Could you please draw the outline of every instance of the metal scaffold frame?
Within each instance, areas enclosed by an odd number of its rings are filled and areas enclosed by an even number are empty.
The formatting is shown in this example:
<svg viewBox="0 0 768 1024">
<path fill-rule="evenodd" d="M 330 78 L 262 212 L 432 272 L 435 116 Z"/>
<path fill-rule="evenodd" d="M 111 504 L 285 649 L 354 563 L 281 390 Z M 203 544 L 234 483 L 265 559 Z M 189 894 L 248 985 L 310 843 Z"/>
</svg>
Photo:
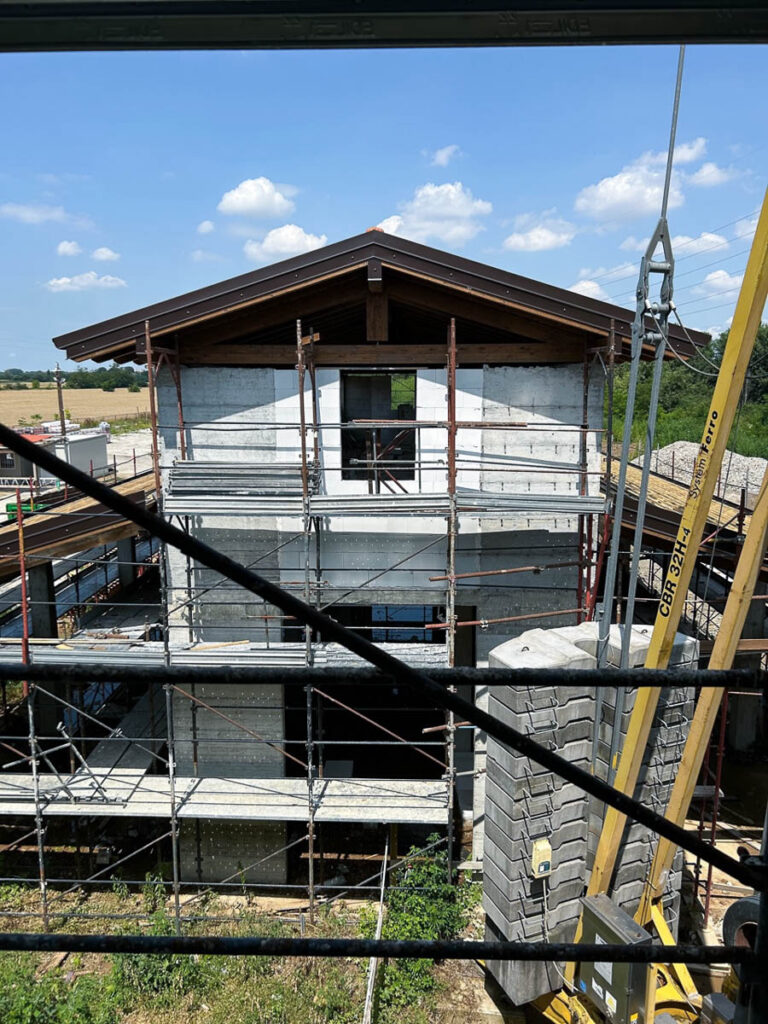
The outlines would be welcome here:
<svg viewBox="0 0 768 1024">
<path fill-rule="evenodd" d="M 446 622 L 433 627 L 445 631 L 448 666 L 455 666 L 456 629 L 460 627 L 547 618 L 551 614 L 574 614 L 572 609 L 490 619 L 458 621 L 456 613 L 457 582 L 472 574 L 457 574 L 456 563 L 460 511 L 457 496 L 457 438 L 459 429 L 481 430 L 492 428 L 517 431 L 549 429 L 579 432 L 579 465 L 559 470 L 547 467 L 545 472 L 568 473 L 576 478 L 580 495 L 585 496 L 588 489 L 588 434 L 600 435 L 599 429 L 588 426 L 589 359 L 584 357 L 584 410 L 580 424 L 538 424 L 522 422 L 460 422 L 456 413 L 456 325 L 454 319 L 448 324 L 446 351 L 447 397 L 447 420 L 442 423 L 385 421 L 371 425 L 372 437 L 377 438 L 380 428 L 397 425 L 416 432 L 423 428 L 445 427 L 448 441 L 446 450 L 447 504 L 444 511 L 447 558 L 445 576 L 434 578 L 445 583 Z M 306 762 L 295 757 L 284 747 L 281 754 L 298 763 L 306 773 L 308 826 L 308 873 L 307 890 L 312 914 L 315 900 L 314 861 L 316 799 L 313 793 L 318 772 L 322 773 L 322 764 L 317 760 L 318 744 L 315 740 L 318 718 L 322 720 L 324 702 L 363 720 L 390 738 L 381 743 L 407 744 L 440 767 L 445 790 L 446 836 L 449 865 L 453 864 L 454 787 L 457 775 L 455 756 L 456 725 L 454 712 L 447 711 L 443 740 L 409 740 L 316 687 L 306 686 Z M 303 537 L 303 577 L 293 584 L 302 590 L 305 601 L 321 608 L 322 580 L 321 541 L 322 517 L 311 514 L 310 495 L 317 491 L 320 455 L 321 426 L 319 420 L 317 384 L 313 355 L 317 335 L 311 330 L 304 336 L 300 319 L 296 324 L 301 486 L 302 490 L 302 531 L 277 546 Z M 163 366 L 169 371 L 176 396 L 177 416 L 173 429 L 177 432 L 181 462 L 186 461 L 188 424 L 184 417 L 181 371 L 176 350 L 155 346 L 147 321 L 143 338 L 148 369 L 152 440 L 152 471 L 160 514 L 171 520 L 173 515 L 164 512 L 159 432 L 160 428 L 157 392 L 158 373 Z M 195 772 L 197 768 L 197 717 L 200 712 L 222 714 L 196 696 L 194 679 L 187 692 L 178 686 L 165 688 L 166 745 L 170 755 L 165 759 L 170 797 L 170 827 L 163 840 L 170 839 L 176 926 L 178 931 L 180 918 L 179 807 L 175 773 L 176 751 L 179 741 L 174 729 L 173 693 L 191 702 Z M 204 588 L 194 587 L 191 556 L 186 554 L 186 578 L 181 599 L 175 598 L 179 588 L 171 588 L 167 578 L 166 561 L 161 551 L 160 566 L 162 646 L 161 663 L 167 670 L 171 663 L 170 632 L 171 616 L 203 598 L 208 591 L 227 586 L 226 578 Z M 490 572 L 499 576 L 531 569 L 537 573 L 551 569 L 576 568 L 579 613 L 588 584 L 587 576 L 591 562 L 591 512 L 589 529 L 583 529 L 583 514 L 576 511 L 579 522 L 578 558 L 571 562 L 545 563 L 532 567 Z M 386 462 L 389 447 L 378 441 L 372 445 L 368 476 L 376 481 L 375 491 L 392 489 L 397 482 Z M 221 716 L 248 736 L 243 741 L 272 744 L 264 736 L 246 728 L 232 716 Z M 316 658 L 312 629 L 305 627 L 305 666 L 310 667 Z M 363 587 L 419 555 L 419 550 L 372 576 Z M 262 621 L 290 622 L 291 616 L 265 614 Z M 444 745 L 443 759 L 435 758 L 424 747 Z M 343 592 L 322 605 L 323 611 L 349 595 Z M 82 729 L 82 716 L 78 740 L 82 751 L 89 739 Z M 306 378 L 310 381 L 311 417 L 307 415 Z M 189 533 L 189 515 L 177 516 L 185 532 Z M 516 472 L 516 466 L 495 465 L 491 459 L 492 468 Z M 274 426 L 296 430 L 296 423 Z M 418 549 L 422 551 L 439 542 L 439 538 Z M 192 616 L 189 617 L 188 636 L 192 640 Z M 35 798 L 36 814 L 41 801 L 39 792 Z M 103 785 L 96 783 L 96 791 L 103 796 Z M 27 649 L 23 651 L 23 661 L 29 661 Z M 161 759 L 153 748 L 153 762 Z M 327 740 L 319 744 L 320 751 L 329 744 Z M 49 691 L 48 698 L 55 700 L 57 695 Z M 376 504 L 387 502 L 383 494 Z M 479 457 L 475 463 L 482 466 L 483 458 Z M 315 557 L 311 557 L 313 536 Z M 120 736 L 125 743 L 131 737 Z M 469 512 L 477 510 L 470 503 Z M 338 424 L 343 429 L 352 425 Z"/>
<path fill-rule="evenodd" d="M 458 469 L 470 460 L 458 457 L 457 442 L 459 430 L 500 430 L 504 431 L 559 430 L 578 434 L 578 464 L 567 468 L 543 467 L 546 473 L 567 473 L 574 477 L 580 498 L 587 496 L 590 476 L 588 435 L 600 436 L 601 429 L 589 425 L 590 356 L 586 351 L 583 362 L 582 415 L 579 424 L 543 424 L 511 421 L 464 421 L 457 418 L 456 401 L 457 382 L 456 323 L 452 319 L 447 326 L 446 359 L 446 421 L 374 421 L 364 424 L 376 438 L 378 430 L 402 425 L 407 430 L 445 428 L 447 440 L 445 462 L 435 462 L 446 472 L 445 534 L 372 575 L 359 591 L 441 541 L 446 544 L 446 573 L 428 579 L 445 584 L 445 621 L 426 625 L 425 629 L 445 632 L 447 663 L 452 669 L 456 663 L 456 636 L 459 628 L 544 620 L 564 615 L 580 617 L 594 612 L 600 569 L 600 552 L 596 561 L 593 545 L 595 511 L 578 513 L 577 559 L 564 562 L 551 562 L 472 573 L 456 573 L 460 515 L 476 511 L 460 505 L 457 485 Z M 308 873 L 306 889 L 312 914 L 315 906 L 316 784 L 322 773 L 322 751 L 334 742 L 322 739 L 322 720 L 329 707 L 362 720 L 386 736 L 380 744 L 406 744 L 439 766 L 444 787 L 445 821 L 449 865 L 454 864 L 454 794 L 456 778 L 456 718 L 452 710 L 446 712 L 443 740 L 408 739 L 316 686 L 305 686 L 306 739 L 288 740 L 276 749 L 305 773 L 307 817 Z M 304 333 L 300 318 L 296 323 L 296 362 L 299 423 L 270 423 L 270 429 L 300 430 L 301 529 L 252 563 L 252 567 L 292 541 L 303 541 L 302 577 L 281 584 L 302 591 L 305 602 L 324 612 L 354 591 L 324 593 L 321 551 L 322 517 L 312 514 L 310 498 L 318 489 L 321 460 L 321 434 L 330 424 L 320 423 L 314 347 L 319 338 L 313 330 Z M 538 573 L 573 567 L 576 571 L 574 607 L 494 618 L 458 619 L 456 609 L 458 582 L 476 577 L 511 577 L 509 585 L 514 586 L 514 576 L 521 572 Z M 191 742 L 175 736 L 173 695 L 190 701 L 194 773 L 198 773 L 198 715 L 217 714 L 243 734 L 241 742 L 277 745 L 199 698 L 196 693 L 197 682 L 194 675 L 185 688 L 177 685 L 165 689 L 165 743 L 171 754 L 163 760 L 153 745 L 153 763 L 164 761 L 170 796 L 169 831 L 162 837 L 171 841 L 172 887 L 177 931 L 181 917 L 179 903 L 181 887 L 179 861 L 179 808 L 184 796 L 177 792 L 175 767 L 178 744 Z M 188 433 L 196 424 L 184 420 L 181 368 L 176 350 L 156 348 L 146 322 L 144 342 L 149 373 L 152 434 L 152 467 L 159 508 L 163 515 L 163 493 L 159 437 L 160 423 L 156 390 L 159 370 L 164 366 L 170 374 L 176 399 L 176 423 L 162 426 L 176 431 L 182 463 L 187 459 Z M 186 576 L 181 587 L 171 587 L 167 578 L 165 557 L 160 558 L 162 653 L 158 663 L 168 669 L 172 661 L 170 638 L 171 616 L 201 601 L 213 590 L 233 587 L 226 577 L 206 586 L 194 586 L 193 557 L 185 553 Z M 378 441 L 372 445 L 367 477 L 375 479 L 375 490 L 390 489 L 397 482 L 388 469 L 386 446 Z M 317 647 L 311 627 L 305 626 L 303 664 L 309 669 L 316 660 Z M 606 342 L 607 364 L 603 363 L 610 391 L 614 364 L 614 340 L 612 331 Z M 499 466 L 493 457 L 479 455 L 472 465 L 507 469 L 514 475 L 518 465 Z M 268 622 L 282 623 L 299 620 L 282 612 L 274 615 L 266 611 L 260 618 L 268 629 Z M 90 738 L 82 729 L 82 716 L 78 739 L 80 759 Z M 306 760 L 295 757 L 288 748 L 297 743 L 305 744 Z M 397 506 L 387 510 L 385 494 L 376 495 L 377 504 L 392 514 L 398 514 Z M 443 759 L 435 758 L 424 747 L 444 746 Z M 189 535 L 189 516 L 175 514 L 182 528 Z M 359 428 L 358 422 L 333 424 L 334 429 Z M 193 640 L 193 618 L 189 615 L 188 640 Z M 606 505 L 603 515 L 607 524 L 610 518 Z M 28 646 L 22 653 L 24 661 L 28 661 Z M 605 438 L 610 447 L 610 423 Z M 40 793 L 34 799 L 37 814 Z M 347 511 L 342 503 L 336 514 Z M 104 794 L 100 784 L 95 784 L 97 792 Z M 322 875 L 322 842 L 319 851 Z M 140 747 L 141 736 L 132 740 Z M 18 530 L 23 535 L 23 519 Z M 169 521 L 175 515 L 164 513 Z M 235 593 L 232 604 L 239 604 Z"/>
<path fill-rule="evenodd" d="M 673 823 L 510 726 L 494 719 L 452 691 L 450 676 L 445 685 L 402 662 L 350 630 L 159 517 L 138 508 L 94 481 L 79 480 L 82 474 L 46 453 L 37 453 L 65 476 L 79 481 L 117 511 L 160 536 L 163 541 L 274 604 L 330 640 L 338 642 L 373 665 L 384 677 L 395 678 L 415 696 L 423 697 L 449 712 L 454 712 L 503 743 L 664 837 L 762 893 L 768 892 L 768 848 L 760 856 L 737 861 Z M 724 961 L 756 966 L 756 952 L 738 947 L 632 946 L 513 942 L 397 942 L 382 940 L 227 939 L 216 935 L 202 938 L 180 935 L 169 937 L 18 934 L 0 936 L 0 949 L 47 949 L 144 952 L 151 951 L 250 953 L 279 953 L 292 956 L 316 953 L 328 956 L 419 956 L 509 958 L 518 960 L 577 959 L 581 961 L 686 963 Z M 754 972 L 748 976 L 755 1008 L 765 1007 L 765 979 Z M 10 675 L 35 682 L 47 670 L 25 663 Z M 25 441 L 2 426 L 0 434 L 26 452 Z M 616 685 L 638 685 L 637 676 L 618 672 Z M 566 682 L 577 674 L 557 671 L 547 673 L 547 679 Z M 664 669 L 646 681 L 659 685 L 673 678 Z M 718 676 L 723 685 L 731 685 L 740 674 L 726 671 Z M 174 669 L 168 666 L 154 684 L 167 686 Z M 221 682 L 236 682 L 231 669 L 220 671 Z M 711 675 L 693 673 L 700 685 L 711 685 Z M 74 666 L 70 679 L 89 672 L 88 667 Z M 507 672 L 507 683 L 532 673 Z M 578 673 L 583 686 L 590 673 Z M 684 681 L 675 673 L 676 685 Z"/>
<path fill-rule="evenodd" d="M 306 418 L 304 376 L 307 371 L 300 321 L 297 325 L 297 366 L 299 385 L 303 526 L 304 554 L 304 579 L 295 581 L 304 594 L 304 608 L 309 607 L 319 614 L 321 588 L 320 519 L 312 516 L 309 499 L 311 473 L 319 464 L 319 430 L 314 375 L 310 373 L 313 392 L 313 420 L 311 428 Z M 473 575 L 456 573 L 456 544 L 459 527 L 456 480 L 457 473 L 456 438 L 460 425 L 457 421 L 455 404 L 456 374 L 455 323 L 449 327 L 447 355 L 447 474 L 448 478 L 447 551 L 446 575 L 433 578 L 446 583 L 446 622 L 432 625 L 446 632 L 449 666 L 455 670 L 455 650 L 456 628 L 476 623 L 485 626 L 490 620 L 456 621 L 456 581 Z M 314 796 L 316 743 L 315 738 L 315 704 L 326 700 L 388 733 L 396 743 L 406 743 L 419 749 L 414 743 L 380 725 L 351 706 L 344 704 L 311 682 L 305 684 L 307 732 L 306 742 L 307 762 L 299 761 L 283 747 L 279 753 L 298 762 L 306 772 L 308 826 L 306 834 L 259 859 L 249 869 L 304 842 L 308 843 L 308 876 L 305 890 L 308 895 L 310 920 L 314 917 L 318 888 L 314 878 L 315 855 L 314 845 L 316 801 Z M 172 895 L 176 936 L 182 938 L 183 924 L 192 918 L 182 912 L 179 847 L 179 801 L 176 790 L 176 738 L 174 734 L 173 694 L 177 694 L 190 701 L 195 709 L 202 707 L 220 716 L 220 711 L 200 700 L 193 692 L 189 693 L 177 684 L 167 682 L 163 684 L 165 695 L 168 757 L 164 763 L 167 768 L 170 818 L 168 831 L 124 857 L 123 862 L 145 851 L 149 847 L 170 839 L 172 858 L 172 879 L 165 884 Z M 45 866 L 45 823 L 42 811 L 46 798 L 41 792 L 38 782 L 38 760 L 46 760 L 52 751 L 42 751 L 35 736 L 34 716 L 30 710 L 30 763 L 33 770 L 35 816 L 39 850 L 41 905 L 41 913 L 45 930 L 50 926 L 50 903 Z M 592 513 L 588 511 L 589 521 L 586 526 L 579 514 L 578 558 L 572 563 L 549 563 L 536 569 L 561 568 L 573 565 L 578 569 L 578 613 L 591 590 L 597 587 L 597 574 L 594 582 L 590 580 L 589 573 L 592 566 Z M 446 706 L 445 761 L 437 763 L 445 770 L 443 777 L 446 790 L 448 861 L 452 865 L 453 788 L 456 776 L 455 759 L 456 710 L 450 705 Z M 588 430 L 588 390 L 589 368 L 585 357 L 583 404 L 584 410 L 580 438 L 578 477 L 580 494 L 586 494 L 588 473 L 586 435 Z M 315 653 L 313 634 L 318 629 L 307 617 L 292 613 L 280 602 L 272 600 L 282 613 L 282 621 L 292 618 L 305 624 L 304 666 L 308 671 L 312 668 Z M 161 579 L 163 618 L 163 672 L 171 671 L 169 632 L 170 603 L 165 575 L 165 561 L 161 558 Z M 190 567 L 195 559 L 192 548 L 183 549 L 187 567 L 186 598 L 180 608 L 194 600 Z M 230 723 L 250 735 L 251 739 L 274 746 L 269 740 L 229 717 Z M 576 614 L 572 608 L 548 613 L 505 617 L 501 621 L 519 621 L 545 614 Z M 156 477 L 159 481 L 159 447 L 157 443 L 157 419 L 155 414 L 153 431 Z M 179 405 L 179 433 L 183 435 L 186 428 L 181 410 L 181 386 L 179 377 L 176 388 Z M 94 884 L 116 865 L 97 872 L 77 885 Z M 189 533 L 189 522 L 186 517 L 181 521 L 186 543 L 198 544 Z M 34 684 L 28 706 L 32 708 L 35 693 L 41 692 L 51 698 L 57 696 Z M 310 463 L 307 430 L 313 431 L 314 460 Z M 223 889 L 234 884 L 231 875 L 210 887 Z M 23 523 L 19 522 L 20 552 L 23 561 Z M 311 537 L 314 530 L 316 539 L 314 564 L 311 557 Z M 696 854 L 706 860 L 705 844 L 699 843 Z M 29 663 L 29 645 L 23 651 L 23 662 Z M 451 682 L 445 692 L 456 696 L 456 688 Z M 493 570 L 492 573 L 505 574 L 523 570 Z M 465 713 L 461 725 L 470 724 L 471 718 Z M 94 781 L 102 796 L 106 796 L 99 781 Z M 430 753 L 420 750 L 429 760 L 436 760 Z M 146 346 L 151 359 L 151 338 Z M 269 890 L 270 886 L 262 884 L 255 887 Z M 66 789 L 68 780 L 61 779 L 62 787 Z M 150 377 L 154 384 L 156 376 L 152 371 Z M 314 337 L 310 332 L 309 347 Z M 321 886 L 324 891 L 333 887 Z M 382 885 L 386 871 L 381 876 Z"/>
</svg>

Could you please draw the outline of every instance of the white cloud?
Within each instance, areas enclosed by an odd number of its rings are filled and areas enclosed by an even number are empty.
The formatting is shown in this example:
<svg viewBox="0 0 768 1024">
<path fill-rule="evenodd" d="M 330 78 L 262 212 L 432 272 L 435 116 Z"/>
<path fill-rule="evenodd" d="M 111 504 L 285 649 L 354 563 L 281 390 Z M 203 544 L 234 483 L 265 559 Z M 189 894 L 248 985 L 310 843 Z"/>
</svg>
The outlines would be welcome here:
<svg viewBox="0 0 768 1024">
<path fill-rule="evenodd" d="M 706 231 L 695 237 L 683 235 L 673 236 L 672 241 L 673 252 L 682 251 L 684 255 L 692 255 L 708 251 L 719 251 L 727 249 L 729 245 L 728 241 L 724 236 L 711 232 Z"/>
<path fill-rule="evenodd" d="M 707 138 L 698 136 L 696 139 L 676 145 L 673 160 L 673 166 L 688 164 L 702 159 L 707 150 Z M 667 158 L 667 150 L 661 151 L 645 151 L 636 162 L 666 168 Z"/>
<path fill-rule="evenodd" d="M 727 249 L 729 245 L 728 241 L 724 236 L 711 232 L 704 231 L 698 236 L 676 235 L 671 238 L 673 252 L 676 256 L 680 250 L 686 256 L 708 251 L 717 251 Z M 621 243 L 620 248 L 625 251 L 639 252 L 644 253 L 650 240 L 649 238 L 640 239 L 630 236 Z"/>
<path fill-rule="evenodd" d="M 252 262 L 263 263 L 308 252 L 321 247 L 327 243 L 327 235 L 316 235 L 306 232 L 296 224 L 287 224 L 277 228 L 270 230 L 261 241 L 247 240 L 244 245 L 244 253 Z"/>
<path fill-rule="evenodd" d="M 667 156 L 665 152 L 647 151 L 633 161 L 627 164 L 618 172 L 582 189 L 577 195 L 574 206 L 577 211 L 597 220 L 614 223 L 638 217 L 660 213 Z M 681 165 L 696 163 L 704 157 L 707 149 L 707 138 L 700 137 L 680 144 L 675 148 L 668 208 L 673 209 L 684 203 L 684 186 L 711 187 L 723 184 L 735 178 L 738 172 L 731 168 L 723 168 L 711 161 L 705 162 L 693 172 L 681 169 Z M 640 242 L 630 236 L 621 247 L 632 251 L 641 251 Z"/>
<path fill-rule="evenodd" d="M 62 240 L 58 245 L 56 250 L 58 255 L 63 256 L 76 256 L 81 254 L 82 250 L 79 244 L 75 241 Z"/>
<path fill-rule="evenodd" d="M 632 235 L 630 235 L 620 244 L 619 248 L 624 251 L 635 252 L 644 252 L 650 239 L 649 238 L 639 239 Z"/>
<path fill-rule="evenodd" d="M 729 316 L 722 324 L 710 326 L 705 330 L 714 338 L 718 337 L 723 332 L 731 327 L 733 320 L 733 316 Z"/>
<path fill-rule="evenodd" d="M 261 177 L 243 180 L 237 187 L 224 193 L 217 208 L 223 214 L 271 218 L 277 218 L 292 212 L 295 204 L 267 177 Z"/>
<path fill-rule="evenodd" d="M 637 160 L 625 166 L 616 174 L 602 179 L 595 184 L 587 186 L 578 193 L 574 205 L 576 211 L 597 220 L 608 221 L 621 221 L 659 213 L 663 194 L 664 168 L 656 162 L 655 154 L 645 154 Z M 684 200 L 679 175 L 673 173 L 670 188 L 668 208 L 673 209 L 682 205 Z"/>
<path fill-rule="evenodd" d="M 205 262 L 218 262 L 222 260 L 222 257 L 218 254 L 211 251 L 198 248 L 192 251 L 190 255 L 191 261 L 200 263 Z"/>
<path fill-rule="evenodd" d="M 592 268 L 588 267 L 582 267 L 578 272 L 578 279 L 597 279 L 606 283 L 609 283 L 625 279 L 630 276 L 637 277 L 638 269 L 638 265 L 632 262 L 625 262 L 609 268 L 602 266 Z"/>
<path fill-rule="evenodd" d="M 576 233 L 576 227 L 567 221 L 556 216 L 554 210 L 546 211 L 538 217 L 532 214 L 525 214 L 515 218 L 514 225 L 516 230 L 503 241 L 504 249 L 530 252 L 551 250 L 561 248 L 570 244 Z"/>
<path fill-rule="evenodd" d="M 110 289 L 126 286 L 126 282 L 121 278 L 110 275 L 99 275 L 93 270 L 71 277 L 64 277 L 54 278 L 47 282 L 46 286 L 51 292 L 79 291 L 95 289 Z"/>
<path fill-rule="evenodd" d="M 738 222 L 734 229 L 734 233 L 737 238 L 741 240 L 751 240 L 755 233 L 758 221 L 758 214 L 753 215 L 755 216 L 743 218 Z"/>
<path fill-rule="evenodd" d="M 212 233 L 215 229 L 214 223 L 210 220 L 203 220 L 197 227 L 197 233 L 202 235 L 206 235 Z"/>
<path fill-rule="evenodd" d="M 709 273 L 699 285 L 692 289 L 695 293 L 709 298 L 729 294 L 733 295 L 735 300 L 735 294 L 740 288 L 743 278 L 742 274 L 730 274 L 722 268 Z"/>
<path fill-rule="evenodd" d="M 91 255 L 94 260 L 108 262 L 120 260 L 120 254 L 108 247 L 103 246 L 94 250 Z"/>
<path fill-rule="evenodd" d="M 673 164 L 682 164 L 694 162 L 700 159 L 705 155 L 707 147 L 707 140 L 703 137 L 699 137 L 694 140 L 676 145 L 674 153 Z M 663 164 L 666 165 L 667 154 L 663 153 L 659 155 Z"/>
<path fill-rule="evenodd" d="M 597 281 L 585 278 L 578 281 L 569 287 L 569 290 L 588 297 L 605 301 L 610 301 L 608 294 Z"/>
<path fill-rule="evenodd" d="M 444 167 L 448 165 L 452 159 L 462 154 L 460 148 L 457 144 L 450 144 L 435 150 L 431 155 L 431 164 L 434 166 Z"/>
<path fill-rule="evenodd" d="M 53 206 L 42 204 L 29 204 L 5 203 L 0 206 L 0 217 L 15 220 L 21 223 L 38 225 L 47 222 L 64 223 L 72 222 L 74 218 L 61 206 Z"/>
<path fill-rule="evenodd" d="M 737 173 L 733 168 L 722 168 L 713 162 L 706 162 L 692 174 L 688 176 L 687 180 L 693 185 L 701 187 L 714 187 L 725 183 L 733 179 Z"/>
<path fill-rule="evenodd" d="M 382 231 L 409 238 L 418 242 L 433 238 L 443 242 L 460 246 L 478 234 L 484 228 L 479 219 L 492 213 L 492 203 L 475 197 L 460 181 L 438 185 L 428 183 L 416 189 L 412 198 L 401 205 L 401 212 L 384 219 L 378 226 Z"/>
</svg>

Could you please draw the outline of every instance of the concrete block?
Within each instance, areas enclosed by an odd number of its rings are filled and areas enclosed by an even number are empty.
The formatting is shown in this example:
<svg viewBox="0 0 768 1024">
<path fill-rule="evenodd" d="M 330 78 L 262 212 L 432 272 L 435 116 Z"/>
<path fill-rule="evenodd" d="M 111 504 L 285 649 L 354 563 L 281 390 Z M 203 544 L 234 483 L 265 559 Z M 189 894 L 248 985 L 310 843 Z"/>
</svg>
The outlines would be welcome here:
<svg viewBox="0 0 768 1024">
<path fill-rule="evenodd" d="M 217 882 L 236 874 L 234 881 L 239 881 L 241 876 L 248 882 L 283 884 L 287 883 L 287 854 L 274 852 L 286 845 L 286 825 L 281 823 L 192 820 L 181 821 L 179 837 L 180 864 L 181 878 L 188 881 Z M 250 866 L 271 854 L 275 854 L 256 866 Z"/>
<path fill-rule="evenodd" d="M 493 649 L 489 656 L 489 667 L 532 668 L 550 668 L 557 667 L 580 668 L 593 668 L 596 663 L 593 657 L 581 650 L 565 638 L 547 630 L 530 630 L 521 636 L 508 641 Z"/>
</svg>

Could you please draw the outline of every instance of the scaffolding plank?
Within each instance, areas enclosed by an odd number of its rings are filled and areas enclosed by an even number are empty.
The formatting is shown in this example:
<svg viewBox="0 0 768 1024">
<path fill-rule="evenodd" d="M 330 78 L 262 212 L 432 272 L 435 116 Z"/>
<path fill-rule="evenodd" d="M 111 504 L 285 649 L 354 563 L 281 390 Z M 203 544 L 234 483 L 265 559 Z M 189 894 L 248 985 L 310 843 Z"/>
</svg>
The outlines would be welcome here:
<svg viewBox="0 0 768 1024">
<path fill-rule="evenodd" d="M 321 779 L 314 782 L 315 821 L 445 825 L 446 816 L 446 788 L 443 780 L 359 779 Z M 178 818 L 251 821 L 308 821 L 307 782 L 302 778 L 257 779 L 180 777 L 176 779 Z M 87 775 L 78 773 L 64 779 L 69 789 L 78 799 L 71 800 L 53 774 L 40 774 L 42 813 L 46 817 L 79 816 L 165 818 L 170 814 L 170 786 L 166 776 L 146 776 L 141 770 L 119 769 L 111 772 L 95 769 L 94 773 L 107 797 L 101 798 Z M 0 778 L 0 815 L 33 816 L 35 811 L 31 777 L 17 773 Z"/>
</svg>

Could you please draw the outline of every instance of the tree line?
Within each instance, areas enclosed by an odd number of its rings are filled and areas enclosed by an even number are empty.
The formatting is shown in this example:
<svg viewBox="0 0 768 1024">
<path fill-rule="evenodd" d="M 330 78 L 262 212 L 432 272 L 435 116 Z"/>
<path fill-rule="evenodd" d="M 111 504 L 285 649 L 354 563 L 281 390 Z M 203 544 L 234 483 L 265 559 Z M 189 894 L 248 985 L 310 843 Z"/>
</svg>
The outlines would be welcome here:
<svg viewBox="0 0 768 1024">
<path fill-rule="evenodd" d="M 717 374 L 728 337 L 726 330 L 685 364 L 676 359 L 665 364 L 662 375 L 654 447 L 658 449 L 679 440 L 700 442 Z M 768 322 L 759 327 L 737 414 L 729 441 L 729 449 L 745 456 L 768 458 Z M 643 443 L 645 436 L 653 367 L 651 362 L 640 363 L 635 414 L 632 431 L 633 442 Z M 613 431 L 614 443 L 620 443 L 626 406 L 630 364 L 626 363 L 616 369 L 614 383 L 614 410 Z"/>
<path fill-rule="evenodd" d="M 73 389 L 98 389 L 110 391 L 120 388 L 136 390 L 147 386 L 148 375 L 146 370 L 137 370 L 130 366 L 120 366 L 114 363 L 110 366 L 93 369 L 84 368 L 69 372 L 63 372 L 63 387 Z M 30 383 L 34 386 L 43 383 L 49 383 L 55 380 L 55 370 L 23 370 L 16 367 L 0 371 L 0 386 L 7 389 L 24 388 Z"/>
</svg>

